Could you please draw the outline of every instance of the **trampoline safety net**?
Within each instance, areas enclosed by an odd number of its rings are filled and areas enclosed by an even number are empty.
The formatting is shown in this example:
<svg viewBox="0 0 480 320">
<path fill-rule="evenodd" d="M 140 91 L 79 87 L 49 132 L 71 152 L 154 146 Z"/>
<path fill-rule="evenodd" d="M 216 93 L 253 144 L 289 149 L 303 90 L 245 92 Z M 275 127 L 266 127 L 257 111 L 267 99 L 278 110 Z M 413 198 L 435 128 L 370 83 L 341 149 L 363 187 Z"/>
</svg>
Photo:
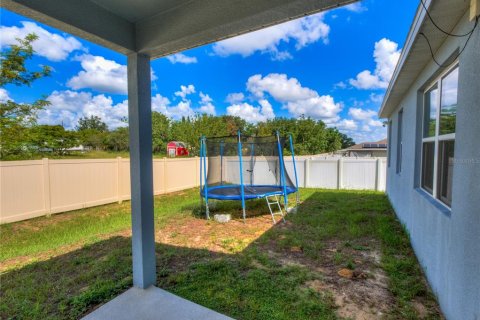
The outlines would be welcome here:
<svg viewBox="0 0 480 320">
<path fill-rule="evenodd" d="M 223 200 L 240 200 L 242 181 L 244 190 L 244 199 L 250 199 L 261 198 L 273 194 L 281 195 L 284 191 L 284 185 L 287 193 L 296 192 L 295 180 L 290 177 L 280 156 L 284 148 L 288 148 L 288 141 L 285 137 L 269 136 L 260 137 L 238 136 L 204 138 L 204 151 L 207 161 L 207 172 L 206 183 L 208 198 Z M 239 138 L 241 142 L 241 158 L 239 154 Z M 205 185 L 202 191 L 202 196 L 205 197 Z M 282 178 L 282 169 L 283 165 L 284 176 Z"/>
</svg>

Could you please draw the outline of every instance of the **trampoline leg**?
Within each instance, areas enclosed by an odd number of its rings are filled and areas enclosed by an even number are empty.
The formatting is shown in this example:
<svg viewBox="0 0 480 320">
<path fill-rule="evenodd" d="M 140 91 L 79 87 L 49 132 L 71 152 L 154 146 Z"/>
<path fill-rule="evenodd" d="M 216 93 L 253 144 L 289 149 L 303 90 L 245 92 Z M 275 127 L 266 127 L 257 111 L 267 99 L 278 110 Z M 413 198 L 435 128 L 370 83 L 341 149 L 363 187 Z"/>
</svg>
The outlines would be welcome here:
<svg viewBox="0 0 480 320">
<path fill-rule="evenodd" d="M 205 205 L 206 209 L 206 216 L 207 220 L 210 220 L 209 209 L 208 203 L 207 201 Z"/>
<path fill-rule="evenodd" d="M 294 213 L 297 213 L 298 212 L 299 196 L 298 192 L 297 190 L 296 197 L 295 209 Z"/>
<path fill-rule="evenodd" d="M 243 216 L 243 221 L 245 224 L 246 220 L 246 214 L 245 207 L 242 208 L 243 214 L 242 212 Z"/>
<path fill-rule="evenodd" d="M 277 199 L 277 204 L 280 210 L 281 215 L 282 217 L 282 219 L 284 223 L 286 222 L 284 216 L 285 218 L 285 216 L 288 212 L 286 207 L 284 207 L 284 212 L 282 209 L 279 201 Z"/>
</svg>

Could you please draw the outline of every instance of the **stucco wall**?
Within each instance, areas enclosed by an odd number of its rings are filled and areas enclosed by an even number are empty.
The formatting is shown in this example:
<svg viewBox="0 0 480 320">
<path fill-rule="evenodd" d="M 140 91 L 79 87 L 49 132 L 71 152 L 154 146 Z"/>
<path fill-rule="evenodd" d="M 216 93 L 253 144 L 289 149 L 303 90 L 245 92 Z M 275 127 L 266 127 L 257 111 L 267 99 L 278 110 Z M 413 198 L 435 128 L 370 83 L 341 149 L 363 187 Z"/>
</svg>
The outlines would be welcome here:
<svg viewBox="0 0 480 320">
<path fill-rule="evenodd" d="M 453 175 L 453 197 L 451 210 L 446 209 L 429 195 L 419 189 L 419 175 L 421 143 L 422 91 L 439 72 L 438 67 L 432 61 L 419 75 L 391 117 L 392 122 L 391 157 L 390 166 L 387 170 L 387 193 L 398 216 L 409 232 L 415 252 L 440 303 L 443 312 L 448 319 L 480 319 L 480 87 L 480 28 L 478 26 L 467 47 L 459 59 L 459 83 L 455 151 L 455 161 Z M 437 60 L 442 61 L 455 54 L 455 50 L 463 48 L 465 39 L 449 37 L 436 54 Z M 403 108 L 403 156 L 401 173 L 396 174 L 398 121 L 398 111 Z M 473 23 L 469 22 L 467 13 L 459 22 L 454 32 L 461 33 L 470 30 Z"/>
</svg>

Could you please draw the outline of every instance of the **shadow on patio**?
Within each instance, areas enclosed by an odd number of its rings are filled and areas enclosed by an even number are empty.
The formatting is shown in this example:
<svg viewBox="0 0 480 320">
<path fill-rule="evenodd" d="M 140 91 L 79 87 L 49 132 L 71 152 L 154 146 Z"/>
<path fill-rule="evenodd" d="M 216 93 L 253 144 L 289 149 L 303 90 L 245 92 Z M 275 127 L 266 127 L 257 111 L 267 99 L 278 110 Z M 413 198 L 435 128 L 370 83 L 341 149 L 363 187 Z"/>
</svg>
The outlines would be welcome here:
<svg viewBox="0 0 480 320">
<path fill-rule="evenodd" d="M 157 286 L 182 297 L 219 312 L 238 319 L 332 319 L 337 317 L 366 318 L 440 318 L 438 307 L 425 282 L 406 235 L 393 214 L 385 195 L 371 192 L 312 190 L 304 190 L 305 199 L 300 206 L 297 214 L 289 214 L 286 223 L 279 223 L 272 227 L 269 214 L 247 219 L 246 225 L 236 219 L 224 225 L 190 216 L 173 219 L 157 232 Z M 0 318 L 79 318 L 131 287 L 131 238 L 117 235 L 67 253 L 5 272 L 1 275 Z M 239 212 L 238 204 L 220 203 L 215 211 Z M 254 213 L 262 208 L 260 203 L 252 208 Z"/>
</svg>

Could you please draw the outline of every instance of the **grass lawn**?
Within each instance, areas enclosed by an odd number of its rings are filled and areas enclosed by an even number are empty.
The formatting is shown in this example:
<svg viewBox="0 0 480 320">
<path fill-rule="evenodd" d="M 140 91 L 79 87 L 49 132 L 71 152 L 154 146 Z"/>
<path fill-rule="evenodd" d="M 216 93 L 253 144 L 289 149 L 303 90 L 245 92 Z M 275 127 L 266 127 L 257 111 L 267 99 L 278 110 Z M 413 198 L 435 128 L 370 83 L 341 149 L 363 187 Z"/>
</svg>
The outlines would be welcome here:
<svg viewBox="0 0 480 320">
<path fill-rule="evenodd" d="M 241 209 L 237 202 L 218 202 L 212 212 L 232 213 L 235 219 L 224 225 L 203 219 L 199 211 L 198 188 L 155 198 L 155 219 L 158 286 L 183 297 L 237 319 L 336 319 L 340 318 L 377 319 L 441 319 L 438 306 L 424 278 L 404 230 L 396 219 L 385 195 L 373 192 L 302 189 L 298 213 L 287 215 L 287 222 L 273 225 L 264 201 L 247 202 L 249 218 L 245 224 L 240 221 Z M 72 319 L 79 318 L 132 286 L 129 202 L 92 208 L 0 226 L 0 319 Z"/>
</svg>

